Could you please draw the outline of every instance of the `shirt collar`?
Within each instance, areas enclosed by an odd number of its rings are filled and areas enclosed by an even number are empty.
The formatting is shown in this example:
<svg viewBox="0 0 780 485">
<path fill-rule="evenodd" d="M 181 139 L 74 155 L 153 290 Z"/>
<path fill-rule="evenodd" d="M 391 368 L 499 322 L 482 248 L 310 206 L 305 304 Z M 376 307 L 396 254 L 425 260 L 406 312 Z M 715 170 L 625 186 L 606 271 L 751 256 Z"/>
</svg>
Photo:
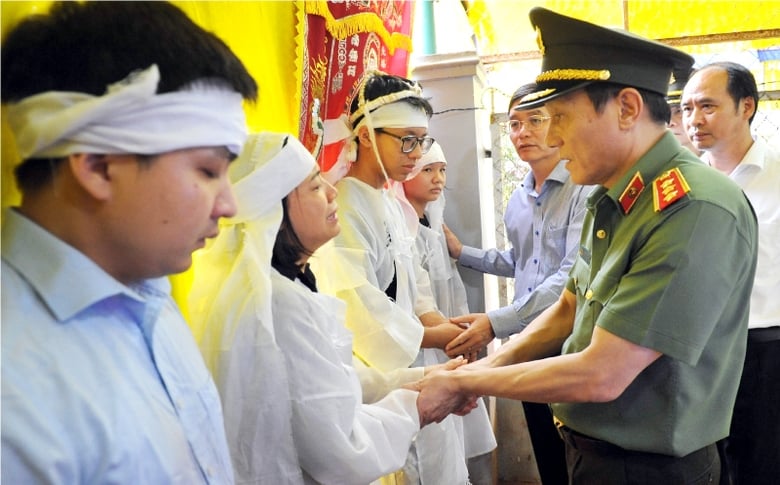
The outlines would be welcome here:
<svg viewBox="0 0 780 485">
<path fill-rule="evenodd" d="M 560 160 L 547 177 L 543 185 L 542 191 L 544 191 L 544 187 L 548 182 L 562 185 L 569 179 L 570 175 L 565 166 L 568 160 Z M 535 189 L 535 179 L 533 171 L 529 170 L 526 175 L 522 183 L 523 188 L 529 193 L 533 193 Z"/>
<path fill-rule="evenodd" d="M 167 279 L 153 280 L 141 282 L 132 289 L 119 282 L 108 274 L 84 254 L 61 240 L 15 210 L 9 209 L 4 212 L 2 230 L 2 258 L 20 273 L 33 288 L 58 321 L 63 322 L 96 303 L 116 295 L 124 295 L 142 304 L 135 309 L 140 319 L 143 315 L 144 297 L 139 294 L 139 290 L 148 295 L 167 291 Z"/>
<path fill-rule="evenodd" d="M 765 153 L 767 149 L 766 143 L 760 137 L 753 140 L 753 142 L 750 147 L 734 170 L 735 172 L 744 166 L 754 166 L 761 170 L 764 168 L 765 158 Z M 708 165 L 712 166 L 712 162 L 710 159 L 710 154 L 708 151 L 704 151 L 701 155 L 701 160 Z"/>
<path fill-rule="evenodd" d="M 744 166 L 753 166 L 758 167 L 759 172 L 765 168 L 765 164 L 767 145 L 762 139 L 759 138 L 754 140 L 754 142 L 744 156 L 740 163 L 737 167 Z"/>
</svg>

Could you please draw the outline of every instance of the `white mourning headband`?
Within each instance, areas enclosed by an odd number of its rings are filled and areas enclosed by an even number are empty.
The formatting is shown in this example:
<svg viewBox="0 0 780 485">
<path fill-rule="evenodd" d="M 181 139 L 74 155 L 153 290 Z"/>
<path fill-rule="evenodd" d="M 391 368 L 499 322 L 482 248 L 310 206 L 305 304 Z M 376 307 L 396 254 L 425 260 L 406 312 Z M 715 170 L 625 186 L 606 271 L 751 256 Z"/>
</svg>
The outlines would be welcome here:
<svg viewBox="0 0 780 485">
<path fill-rule="evenodd" d="M 240 156 L 231 165 L 230 169 L 233 192 L 237 202 L 237 214 L 223 223 L 228 224 L 239 224 L 255 220 L 275 205 L 280 205 L 282 199 L 295 189 L 315 168 L 316 163 L 312 155 L 297 138 L 273 133 L 251 134 Z M 251 171 L 247 175 L 236 180 L 236 173 L 247 170 Z"/>
<path fill-rule="evenodd" d="M 223 84 L 217 86 L 200 81 L 193 83 L 184 90 L 156 95 L 160 74 L 157 66 L 153 65 L 146 69 L 132 73 L 123 80 L 108 86 L 106 94 L 99 96 L 75 92 L 49 91 L 29 97 L 8 106 L 8 120 L 16 138 L 17 147 L 22 159 L 61 157 L 76 153 L 108 154 L 115 153 L 150 155 L 195 147 L 224 146 L 237 156 L 247 136 L 246 120 L 242 105 L 242 95 Z"/>
</svg>

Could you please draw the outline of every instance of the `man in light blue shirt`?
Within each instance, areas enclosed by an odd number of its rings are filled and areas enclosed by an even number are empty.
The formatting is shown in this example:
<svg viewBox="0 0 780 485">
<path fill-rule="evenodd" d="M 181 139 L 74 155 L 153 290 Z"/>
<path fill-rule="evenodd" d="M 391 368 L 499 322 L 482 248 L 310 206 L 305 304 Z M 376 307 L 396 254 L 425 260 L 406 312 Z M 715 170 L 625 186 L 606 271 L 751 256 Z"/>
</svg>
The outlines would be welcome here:
<svg viewBox="0 0 780 485">
<path fill-rule="evenodd" d="M 20 205 L 4 212 L 2 231 L 2 483 L 182 483 L 234 483 L 218 394 L 188 328 L 171 297 L 167 275 L 184 271 L 191 265 L 191 253 L 217 234 L 219 218 L 234 215 L 236 208 L 227 176 L 228 163 L 239 153 L 247 133 L 242 100 L 256 98 L 257 86 L 236 56 L 219 39 L 194 24 L 180 9 L 164 2 L 99 2 L 59 4 L 49 14 L 22 21 L 4 40 L 2 51 L 2 99 L 21 160 L 14 174 L 23 197 Z"/>
<path fill-rule="evenodd" d="M 558 299 L 576 255 L 584 213 L 584 202 L 593 187 L 574 184 L 570 179 L 565 160 L 561 160 L 558 148 L 546 146 L 545 139 L 550 119 L 544 106 L 528 110 L 516 109 L 522 97 L 535 91 L 536 85 L 532 83 L 517 88 L 510 101 L 508 129 L 511 140 L 520 158 L 529 165 L 530 169 L 519 187 L 512 193 L 505 212 L 504 221 L 510 246 L 509 250 L 485 249 L 464 246 L 452 232 L 445 228 L 449 253 L 462 265 L 486 273 L 513 278 L 515 282 L 514 300 L 511 305 L 490 311 L 486 314 L 470 314 L 452 320 L 461 323 L 469 323 L 470 327 L 447 346 L 449 355 L 458 355 L 471 349 L 478 350 L 495 338 L 505 338 L 520 331 L 541 312 Z"/>
<path fill-rule="evenodd" d="M 584 200 L 592 187 L 576 185 L 570 179 L 565 167 L 566 160 L 560 160 L 542 182 L 537 182 L 533 170 L 529 171 L 521 184 L 511 195 L 503 218 L 511 247 L 507 250 L 483 249 L 463 245 L 459 253 L 451 248 L 451 255 L 458 254 L 457 261 L 462 265 L 485 273 L 514 278 L 514 300 L 511 305 L 487 312 L 486 316 L 494 333 L 486 342 L 474 342 L 466 332 L 452 342 L 454 347 L 459 343 L 470 343 L 472 347 L 483 346 L 494 338 L 505 338 L 522 330 L 534 318 L 559 297 L 576 253 L 584 211 Z"/>
<path fill-rule="evenodd" d="M 520 99 L 536 90 L 535 83 L 519 87 L 512 97 L 509 106 L 509 136 L 520 158 L 529 164 L 530 169 L 520 186 L 512 193 L 505 212 L 504 221 L 511 248 L 507 250 L 473 248 L 462 245 L 454 234 L 446 230 L 449 253 L 462 265 L 485 273 L 514 278 L 515 288 L 514 300 L 511 305 L 482 313 L 460 316 L 451 320 L 457 323 L 469 323 L 469 328 L 447 345 L 447 353 L 452 356 L 479 350 L 496 337 L 505 338 L 520 331 L 545 309 L 559 298 L 576 256 L 585 209 L 583 203 L 593 187 L 573 184 L 557 147 L 546 146 L 545 139 L 549 124 L 549 115 L 543 106 L 528 110 L 517 110 Z M 548 485 L 567 483 L 563 445 L 556 431 L 547 405 L 523 402 L 524 410 L 542 481 Z"/>
</svg>

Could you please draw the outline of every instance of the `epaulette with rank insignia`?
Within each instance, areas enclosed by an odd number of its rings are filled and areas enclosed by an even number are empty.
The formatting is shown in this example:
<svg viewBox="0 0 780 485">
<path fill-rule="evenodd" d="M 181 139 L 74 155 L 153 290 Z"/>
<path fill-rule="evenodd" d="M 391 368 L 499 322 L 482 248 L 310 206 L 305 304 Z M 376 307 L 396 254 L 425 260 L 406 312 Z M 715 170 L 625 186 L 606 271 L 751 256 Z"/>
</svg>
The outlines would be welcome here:
<svg viewBox="0 0 780 485">
<path fill-rule="evenodd" d="M 683 197 L 686 193 L 690 192 L 690 188 L 682 174 L 678 168 L 674 168 L 664 173 L 653 181 L 653 198 L 655 211 L 660 212 L 673 203 Z"/>
</svg>

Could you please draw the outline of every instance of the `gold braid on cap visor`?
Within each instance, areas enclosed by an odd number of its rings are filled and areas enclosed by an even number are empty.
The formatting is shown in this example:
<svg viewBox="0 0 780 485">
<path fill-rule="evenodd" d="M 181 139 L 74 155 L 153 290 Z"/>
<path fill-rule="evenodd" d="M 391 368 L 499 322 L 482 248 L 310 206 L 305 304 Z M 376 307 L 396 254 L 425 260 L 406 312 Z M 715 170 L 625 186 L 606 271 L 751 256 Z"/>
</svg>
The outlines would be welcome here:
<svg viewBox="0 0 780 485">
<path fill-rule="evenodd" d="M 527 103 L 546 96 L 551 94 L 557 90 L 553 88 L 549 88 L 544 90 L 528 94 L 520 99 L 520 103 Z"/>
<path fill-rule="evenodd" d="M 553 81 L 571 81 L 575 80 L 588 81 L 607 81 L 611 76 L 610 70 L 597 70 L 575 69 L 557 69 L 543 72 L 537 76 L 536 81 L 537 83 Z"/>
</svg>

